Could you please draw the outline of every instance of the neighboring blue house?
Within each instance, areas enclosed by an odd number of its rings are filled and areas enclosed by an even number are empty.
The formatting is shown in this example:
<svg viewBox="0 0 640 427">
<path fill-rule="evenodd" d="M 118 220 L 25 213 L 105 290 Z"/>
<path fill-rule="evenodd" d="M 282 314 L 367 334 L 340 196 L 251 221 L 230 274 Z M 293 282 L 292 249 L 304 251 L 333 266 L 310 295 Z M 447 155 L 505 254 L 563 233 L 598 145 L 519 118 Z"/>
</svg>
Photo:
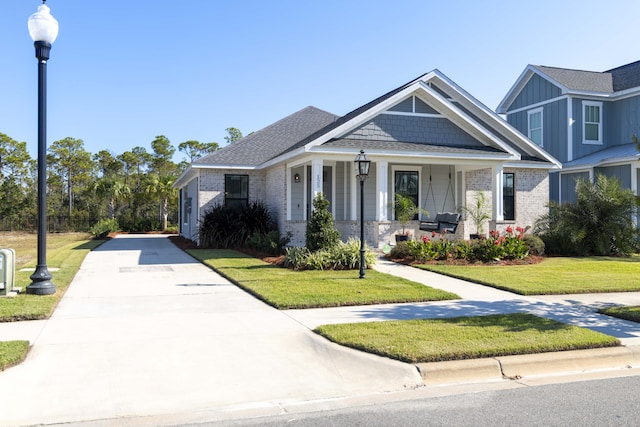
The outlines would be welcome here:
<svg viewBox="0 0 640 427">
<path fill-rule="evenodd" d="M 562 162 L 562 170 L 550 172 L 550 200 L 562 202 L 575 202 L 575 180 L 581 178 L 593 180 L 597 174 L 619 178 L 624 188 L 632 189 L 636 195 L 640 186 L 638 151 L 632 139 L 634 135 L 640 136 L 640 61 L 602 72 L 583 71 L 543 66 L 528 65 L 497 108 L 498 114 L 505 114 L 508 122 L 557 159 Z"/>
<path fill-rule="evenodd" d="M 198 223 L 209 207 L 218 204 L 242 204 L 252 201 L 263 201 L 274 215 L 281 233 L 292 232 L 292 245 L 304 245 L 306 225 L 314 196 L 321 192 L 330 201 L 330 207 L 343 240 L 359 236 L 360 193 L 353 162 L 362 148 L 372 162 L 369 177 L 365 182 L 364 199 L 365 239 L 372 247 L 381 247 L 394 241 L 394 234 L 402 229 L 391 204 L 397 192 L 411 197 L 434 218 L 439 212 L 457 212 L 460 207 L 473 203 L 478 191 L 484 190 L 491 214 L 490 229 L 504 230 L 508 225 L 530 226 L 541 215 L 547 212 L 549 170 L 559 168 L 560 163 L 436 69 L 381 96 L 341 117 L 312 107 L 307 107 L 192 163 L 174 185 L 180 189 L 180 234 L 197 241 Z M 464 219 L 455 232 L 458 237 L 467 237 L 476 230 L 471 221 Z M 420 235 L 419 222 L 415 219 L 409 227 L 413 235 Z"/>
</svg>

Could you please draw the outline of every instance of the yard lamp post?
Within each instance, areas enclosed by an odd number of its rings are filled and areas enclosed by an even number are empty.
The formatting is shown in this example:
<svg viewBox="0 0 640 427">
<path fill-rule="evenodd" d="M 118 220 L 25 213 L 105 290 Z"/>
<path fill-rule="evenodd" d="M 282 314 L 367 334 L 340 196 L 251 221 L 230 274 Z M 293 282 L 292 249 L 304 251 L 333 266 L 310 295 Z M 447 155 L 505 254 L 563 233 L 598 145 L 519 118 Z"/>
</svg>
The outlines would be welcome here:
<svg viewBox="0 0 640 427">
<path fill-rule="evenodd" d="M 356 176 L 360 182 L 360 244 L 360 267 L 359 278 L 361 279 L 365 277 L 365 258 L 364 235 L 364 182 L 367 178 L 369 173 L 370 162 L 362 149 L 356 157 L 354 162 L 356 166 L 358 173 Z"/>
<path fill-rule="evenodd" d="M 54 294 L 56 290 L 55 285 L 51 282 L 52 277 L 48 270 L 46 263 L 46 146 L 46 67 L 51 47 L 58 34 L 59 24 L 50 13 L 49 7 L 45 5 L 46 0 L 43 0 L 43 4 L 38 7 L 37 11 L 28 18 L 28 29 L 35 46 L 35 54 L 38 61 L 38 209 L 37 264 L 35 272 L 29 278 L 33 281 L 26 288 L 27 294 L 44 295 Z"/>
</svg>

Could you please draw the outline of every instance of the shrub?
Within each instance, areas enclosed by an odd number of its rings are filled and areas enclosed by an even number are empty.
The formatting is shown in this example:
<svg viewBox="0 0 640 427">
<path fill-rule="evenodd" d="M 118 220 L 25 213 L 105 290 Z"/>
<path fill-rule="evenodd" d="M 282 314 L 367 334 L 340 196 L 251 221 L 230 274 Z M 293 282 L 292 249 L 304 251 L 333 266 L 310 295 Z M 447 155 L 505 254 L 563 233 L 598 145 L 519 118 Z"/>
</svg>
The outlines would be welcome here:
<svg viewBox="0 0 640 427">
<path fill-rule="evenodd" d="M 266 233 L 256 232 L 250 236 L 246 243 L 246 247 L 259 251 L 274 255 L 279 255 L 283 253 L 285 246 L 290 242 L 291 236 L 291 232 L 281 238 L 278 230 L 272 230 Z"/>
<path fill-rule="evenodd" d="M 527 246 L 529 254 L 534 255 L 540 256 L 544 254 L 545 250 L 545 244 L 540 237 L 533 234 L 525 234 L 523 237 L 523 241 Z"/>
<path fill-rule="evenodd" d="M 329 203 L 324 197 L 321 192 L 313 199 L 313 211 L 310 219 L 307 223 L 306 232 L 306 247 L 312 252 L 323 249 L 327 249 L 337 244 L 340 240 L 340 233 L 335 227 L 335 222 L 331 213 L 328 209 Z"/>
<path fill-rule="evenodd" d="M 119 227 L 117 219 L 113 218 L 114 219 L 104 219 L 98 222 L 92 226 L 90 231 L 92 235 L 93 235 L 95 239 L 101 239 L 106 237 L 110 233 L 118 231 Z"/>
<path fill-rule="evenodd" d="M 411 256 L 411 251 L 408 245 L 408 241 L 401 241 L 391 248 L 389 255 L 390 258 L 395 259 L 404 259 Z"/>
<path fill-rule="evenodd" d="M 360 241 L 357 239 L 350 239 L 346 243 L 341 241 L 337 244 L 328 249 L 311 252 L 306 248 L 294 247 L 286 249 L 284 266 L 298 270 L 302 270 L 306 269 L 311 270 L 335 270 L 358 269 L 360 265 Z M 376 255 L 369 250 L 365 249 L 365 262 L 366 266 L 370 266 L 374 264 L 376 260 Z"/>
<path fill-rule="evenodd" d="M 638 200 L 630 189 L 623 189 L 616 177 L 609 178 L 603 175 L 597 175 L 595 182 L 579 179 L 576 185 L 576 202 L 559 205 L 555 203 L 550 204 L 550 212 L 537 220 L 534 232 L 545 242 L 546 253 L 561 255 L 627 255 L 637 250 L 639 233 L 633 222 L 633 216 Z"/>
<path fill-rule="evenodd" d="M 250 237 L 256 233 L 265 235 L 274 228 L 270 214 L 265 205 L 261 202 L 250 202 L 247 206 L 241 207 L 232 207 L 221 205 L 216 205 L 208 209 L 203 217 L 199 227 L 199 242 L 202 247 L 213 248 L 219 248 L 240 247 L 244 246 Z"/>
</svg>

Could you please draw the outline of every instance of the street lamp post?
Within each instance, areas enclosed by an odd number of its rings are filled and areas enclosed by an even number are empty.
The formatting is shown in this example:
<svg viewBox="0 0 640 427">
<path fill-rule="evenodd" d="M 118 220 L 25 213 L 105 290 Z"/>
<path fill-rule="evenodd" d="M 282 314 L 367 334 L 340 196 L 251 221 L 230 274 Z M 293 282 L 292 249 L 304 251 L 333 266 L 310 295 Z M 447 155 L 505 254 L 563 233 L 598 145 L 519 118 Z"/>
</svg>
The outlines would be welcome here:
<svg viewBox="0 0 640 427">
<path fill-rule="evenodd" d="M 367 178 L 369 173 L 370 162 L 362 149 L 354 161 L 358 172 L 356 176 L 360 182 L 360 239 L 361 243 L 360 248 L 360 268 L 359 277 L 360 279 L 365 278 L 365 265 L 364 220 L 364 182 Z"/>
<path fill-rule="evenodd" d="M 52 277 L 48 270 L 46 263 L 46 167 L 46 66 L 52 44 L 58 35 L 59 24 L 50 13 L 49 7 L 45 5 L 46 0 L 43 0 L 43 4 L 38 7 L 37 11 L 29 17 L 28 24 L 29 33 L 34 43 L 36 57 L 38 61 L 38 209 L 37 264 L 35 272 L 29 278 L 33 281 L 26 288 L 27 294 L 44 295 L 54 294 L 56 290 L 55 285 L 51 282 Z"/>
</svg>

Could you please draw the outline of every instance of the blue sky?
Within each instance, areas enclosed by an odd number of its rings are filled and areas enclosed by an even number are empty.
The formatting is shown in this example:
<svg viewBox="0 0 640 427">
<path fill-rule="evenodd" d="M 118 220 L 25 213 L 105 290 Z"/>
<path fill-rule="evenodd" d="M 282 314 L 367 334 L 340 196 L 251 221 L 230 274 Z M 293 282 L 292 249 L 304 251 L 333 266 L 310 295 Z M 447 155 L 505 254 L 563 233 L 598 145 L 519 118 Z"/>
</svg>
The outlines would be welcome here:
<svg viewBox="0 0 640 427">
<path fill-rule="evenodd" d="M 139 145 L 148 149 L 156 135 L 166 135 L 174 146 L 189 139 L 224 144 L 225 127 L 237 127 L 246 135 L 309 105 L 342 115 L 420 75 L 437 68 L 488 107 L 494 109 L 528 64 L 602 71 L 640 59 L 637 24 L 640 8 L 638 0 L 602 0 L 474 1 L 396 0 L 392 1 L 330 0 L 321 1 L 281 0 L 261 1 L 169 0 L 48 0 L 47 4 L 60 24 L 59 36 L 53 46 L 48 67 L 48 143 L 68 136 L 82 139 L 88 152 L 110 149 L 115 155 Z M 26 144 L 35 157 L 37 138 L 37 62 L 25 22 L 42 2 L 37 0 L 0 0 L 0 132 Z"/>
</svg>

